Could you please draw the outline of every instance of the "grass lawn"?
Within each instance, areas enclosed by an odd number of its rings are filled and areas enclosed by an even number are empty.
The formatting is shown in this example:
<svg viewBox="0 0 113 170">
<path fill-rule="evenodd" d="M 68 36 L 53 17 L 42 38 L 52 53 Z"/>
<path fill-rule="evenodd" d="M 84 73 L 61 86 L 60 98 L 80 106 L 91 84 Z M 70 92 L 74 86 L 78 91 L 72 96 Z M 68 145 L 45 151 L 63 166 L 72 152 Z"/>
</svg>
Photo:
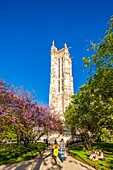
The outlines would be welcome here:
<svg viewBox="0 0 113 170">
<path fill-rule="evenodd" d="M 69 150 L 68 150 L 71 155 L 77 159 L 81 161 L 94 167 L 99 170 L 113 170 L 113 143 L 106 143 L 102 142 L 100 143 L 94 143 L 92 147 L 93 148 L 97 151 L 99 151 L 99 149 L 102 149 L 103 153 L 104 151 L 104 156 L 106 160 L 104 161 L 97 160 L 97 161 L 90 160 L 88 157 L 91 153 L 91 149 L 90 151 L 86 150 L 85 149 L 82 144 L 76 144 L 69 147 Z"/>
<path fill-rule="evenodd" d="M 10 144 L 1 144 L 0 147 L 0 165 L 5 164 L 9 164 L 17 162 L 19 162 L 31 159 L 35 157 L 41 152 L 45 149 L 46 145 L 45 143 L 38 142 L 33 144 L 30 143 L 28 147 L 24 147 L 24 145 L 22 144 L 17 145 L 16 143 Z"/>
</svg>

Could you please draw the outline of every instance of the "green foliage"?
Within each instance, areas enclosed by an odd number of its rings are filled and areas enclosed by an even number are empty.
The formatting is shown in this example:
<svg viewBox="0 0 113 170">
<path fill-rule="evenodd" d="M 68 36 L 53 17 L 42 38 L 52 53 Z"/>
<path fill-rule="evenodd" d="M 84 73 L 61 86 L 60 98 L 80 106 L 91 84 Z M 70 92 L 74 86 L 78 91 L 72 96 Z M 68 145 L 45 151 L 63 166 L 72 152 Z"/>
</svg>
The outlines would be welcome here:
<svg viewBox="0 0 113 170">
<path fill-rule="evenodd" d="M 89 67 L 90 69 L 90 75 L 94 76 L 92 75 L 94 75 L 98 69 L 98 71 L 102 71 L 100 70 L 104 68 L 103 67 L 113 68 L 113 16 L 111 16 L 110 21 L 108 23 L 109 27 L 106 31 L 105 35 L 102 41 L 99 42 L 101 43 L 96 44 L 91 41 L 91 49 L 94 53 L 91 57 L 87 56 L 89 57 L 83 57 L 84 65 L 85 68 Z"/>
<path fill-rule="evenodd" d="M 104 129 L 108 130 L 110 135 L 112 134 L 113 130 L 113 17 L 111 17 L 109 23 L 108 21 L 109 27 L 109 29 L 107 30 L 105 35 L 103 39 L 99 44 L 95 44 L 91 41 L 92 48 L 90 49 L 95 53 L 90 57 L 84 57 L 83 59 L 84 63 L 84 67 L 88 67 L 90 72 L 88 80 L 88 83 L 80 87 L 80 91 L 76 94 L 72 96 L 72 99 L 70 104 L 66 109 L 65 114 L 64 112 L 65 119 L 68 125 L 74 129 L 74 131 L 78 130 L 81 135 L 88 143 L 88 139 L 91 138 L 96 139 L 94 140 L 100 139 Z"/>
<path fill-rule="evenodd" d="M 35 157 L 45 149 L 46 145 L 45 143 L 40 143 L 39 142 L 32 144 L 30 143 L 28 147 L 24 147 L 24 145 L 22 144 L 16 145 L 18 144 L 3 144 L 5 145 L 1 144 L 0 147 L 0 164 L 7 164 L 11 163 L 20 162 L 26 160 L 31 159 Z"/>
</svg>

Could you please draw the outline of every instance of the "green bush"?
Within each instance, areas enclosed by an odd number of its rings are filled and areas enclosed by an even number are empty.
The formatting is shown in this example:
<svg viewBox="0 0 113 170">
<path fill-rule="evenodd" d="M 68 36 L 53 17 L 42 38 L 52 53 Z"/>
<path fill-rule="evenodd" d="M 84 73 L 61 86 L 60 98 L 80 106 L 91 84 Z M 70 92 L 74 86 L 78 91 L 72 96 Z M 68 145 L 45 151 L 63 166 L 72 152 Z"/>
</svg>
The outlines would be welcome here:
<svg viewBox="0 0 113 170">
<path fill-rule="evenodd" d="M 19 162 L 26 160 L 27 160 L 31 159 L 35 157 L 45 149 L 46 145 L 45 143 L 38 142 L 36 143 L 30 143 L 28 147 L 24 147 L 24 145 L 22 144 L 16 145 L 18 144 L 5 144 L 0 145 L 0 164 L 5 164 Z"/>
</svg>

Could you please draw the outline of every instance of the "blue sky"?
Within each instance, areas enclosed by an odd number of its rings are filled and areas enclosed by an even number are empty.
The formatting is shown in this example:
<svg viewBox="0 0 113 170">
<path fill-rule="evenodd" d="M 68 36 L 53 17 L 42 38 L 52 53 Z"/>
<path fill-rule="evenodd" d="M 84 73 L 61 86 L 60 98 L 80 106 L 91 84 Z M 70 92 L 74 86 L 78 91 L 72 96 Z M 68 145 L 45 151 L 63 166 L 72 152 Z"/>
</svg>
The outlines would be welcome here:
<svg viewBox="0 0 113 170">
<path fill-rule="evenodd" d="M 113 15 L 113 0 L 96 0 L 94 1 L 88 0 L 27 0 L 1 0 L 0 3 L 0 81 L 4 80 L 8 83 L 10 83 L 17 87 L 22 86 L 29 91 L 34 91 L 39 100 L 48 105 L 49 90 L 50 76 L 50 50 L 53 39 L 55 42 L 55 46 L 59 49 L 63 48 L 65 42 L 68 47 L 72 47 L 70 50 L 71 57 L 73 57 L 73 66 L 74 88 L 76 94 L 80 88 L 79 87 L 87 82 L 88 73 L 83 71 L 83 65 L 82 58 L 91 54 L 87 50 L 90 45 L 89 41 L 92 40 L 97 43 L 105 36 L 105 32 L 108 27 L 107 23 L 111 15 Z"/>
</svg>

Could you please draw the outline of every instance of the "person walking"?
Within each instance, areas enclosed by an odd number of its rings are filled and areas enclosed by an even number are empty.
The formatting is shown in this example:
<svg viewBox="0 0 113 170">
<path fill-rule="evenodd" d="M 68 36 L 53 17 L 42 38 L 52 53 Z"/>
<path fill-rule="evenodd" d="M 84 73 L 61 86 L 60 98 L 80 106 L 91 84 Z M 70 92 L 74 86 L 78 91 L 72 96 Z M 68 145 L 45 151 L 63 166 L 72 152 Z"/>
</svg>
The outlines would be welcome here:
<svg viewBox="0 0 113 170">
<path fill-rule="evenodd" d="M 45 142 L 48 148 L 48 137 L 47 139 L 46 137 Z"/>
<path fill-rule="evenodd" d="M 59 143 L 60 151 L 59 156 L 61 161 L 63 162 L 64 160 L 65 147 L 64 139 L 62 138 Z"/>
<path fill-rule="evenodd" d="M 57 164 L 57 158 L 59 150 L 59 146 L 56 139 L 55 139 L 53 147 L 52 146 L 53 152 L 52 150 L 53 154 L 53 158 L 56 164 Z"/>
</svg>

